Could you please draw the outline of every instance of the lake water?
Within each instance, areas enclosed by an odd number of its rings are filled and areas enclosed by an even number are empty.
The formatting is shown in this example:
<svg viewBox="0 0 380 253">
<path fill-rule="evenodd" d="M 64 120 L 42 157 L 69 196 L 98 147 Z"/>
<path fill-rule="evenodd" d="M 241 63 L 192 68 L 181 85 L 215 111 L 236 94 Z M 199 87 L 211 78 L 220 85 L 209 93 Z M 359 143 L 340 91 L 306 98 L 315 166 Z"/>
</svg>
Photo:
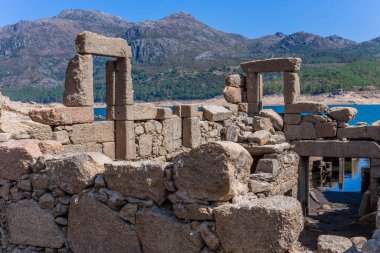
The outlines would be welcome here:
<svg viewBox="0 0 380 253">
<path fill-rule="evenodd" d="M 380 105 L 331 105 L 328 107 L 346 106 L 353 107 L 357 109 L 358 113 L 353 121 L 350 122 L 350 125 L 356 125 L 358 121 L 359 122 L 365 122 L 369 124 L 370 124 L 377 120 L 380 120 Z M 106 113 L 106 112 L 105 108 L 95 108 L 95 115 L 104 117 L 105 119 Z M 279 113 L 284 113 L 284 106 L 264 106 L 264 108 L 270 108 L 274 110 Z"/>
<path fill-rule="evenodd" d="M 362 158 L 354 160 L 353 162 L 345 162 L 346 167 L 343 184 L 338 183 L 337 175 L 338 168 L 333 166 L 333 174 L 330 181 L 327 183 L 321 183 L 317 180 L 313 180 L 313 185 L 320 188 L 325 191 L 333 191 L 356 192 L 361 192 L 361 182 L 362 180 L 361 175 L 363 167 L 367 167 L 369 162 L 368 159 Z M 346 106 L 353 107 L 357 109 L 358 113 L 353 121 L 350 122 L 350 125 L 355 125 L 359 122 L 365 122 L 370 124 L 377 120 L 380 120 L 380 105 L 331 105 L 328 107 Z M 284 106 L 264 106 L 264 108 L 270 108 L 281 114 L 285 113 L 284 112 Z M 106 114 L 105 108 L 95 108 L 95 115 L 105 118 Z"/>
</svg>

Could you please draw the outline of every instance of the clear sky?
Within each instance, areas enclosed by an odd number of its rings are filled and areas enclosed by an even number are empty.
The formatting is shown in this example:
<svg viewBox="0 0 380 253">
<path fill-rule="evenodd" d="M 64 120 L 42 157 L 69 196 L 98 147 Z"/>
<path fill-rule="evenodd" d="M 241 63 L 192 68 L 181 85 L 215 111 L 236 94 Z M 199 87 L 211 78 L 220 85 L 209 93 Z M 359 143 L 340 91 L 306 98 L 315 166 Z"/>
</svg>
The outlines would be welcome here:
<svg viewBox="0 0 380 253">
<path fill-rule="evenodd" d="M 213 27 L 223 31 L 241 34 L 251 38 L 255 38 L 277 32 L 288 34 L 300 31 L 310 32 L 325 36 L 336 34 L 360 42 L 380 36 L 380 0 L 106 0 L 0 0 L 0 27 L 8 24 L 12 24 L 20 20 L 33 20 L 53 16 L 65 9 L 87 9 L 98 10 L 118 16 L 131 21 L 156 20 L 176 12 L 183 11 L 191 14 L 198 19 Z"/>
</svg>

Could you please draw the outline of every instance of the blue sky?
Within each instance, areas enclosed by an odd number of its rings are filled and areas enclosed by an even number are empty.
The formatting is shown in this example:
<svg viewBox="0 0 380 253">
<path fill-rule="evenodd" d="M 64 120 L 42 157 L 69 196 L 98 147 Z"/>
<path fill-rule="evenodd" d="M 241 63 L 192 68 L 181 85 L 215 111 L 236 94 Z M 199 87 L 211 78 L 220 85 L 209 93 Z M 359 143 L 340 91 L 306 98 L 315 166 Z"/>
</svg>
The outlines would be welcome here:
<svg viewBox="0 0 380 253">
<path fill-rule="evenodd" d="M 120 0 L 0 0 L 0 27 L 8 24 L 12 24 L 20 20 L 33 20 L 53 16 L 65 9 L 93 9 L 105 12 L 133 21 L 156 20 L 175 12 L 184 11 L 191 14 L 198 19 L 213 27 L 223 31 L 241 34 L 251 38 L 255 38 L 277 32 L 282 32 L 289 34 L 300 31 L 310 32 L 325 36 L 336 34 L 360 42 L 380 36 L 380 0 L 254 0 Z"/>
</svg>

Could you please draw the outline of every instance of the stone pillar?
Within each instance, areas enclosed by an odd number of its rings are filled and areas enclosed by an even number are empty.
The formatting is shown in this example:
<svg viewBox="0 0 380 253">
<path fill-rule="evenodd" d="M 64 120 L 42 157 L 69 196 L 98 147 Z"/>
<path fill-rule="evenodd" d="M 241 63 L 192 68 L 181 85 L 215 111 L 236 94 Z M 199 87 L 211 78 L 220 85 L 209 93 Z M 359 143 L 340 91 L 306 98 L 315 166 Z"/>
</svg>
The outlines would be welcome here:
<svg viewBox="0 0 380 253">
<path fill-rule="evenodd" d="M 136 149 L 135 138 L 134 125 L 134 121 L 116 121 L 116 153 L 115 155 L 117 160 L 125 160 L 136 159 Z"/>
<path fill-rule="evenodd" d="M 182 140 L 183 146 L 187 147 L 188 148 L 194 148 L 200 145 L 201 137 L 200 121 L 198 117 L 192 117 L 188 118 L 184 118 L 182 124 Z"/>
<path fill-rule="evenodd" d="M 340 190 L 341 189 L 343 189 L 344 185 L 345 168 L 345 158 L 339 158 L 339 176 L 338 181 Z"/>
<path fill-rule="evenodd" d="M 248 72 L 246 77 L 247 89 L 248 115 L 253 115 L 258 114 L 262 107 L 263 86 L 262 75 L 257 73 Z"/>
<path fill-rule="evenodd" d="M 308 214 L 309 206 L 309 180 L 310 182 L 309 175 L 309 157 L 300 157 L 299 167 L 298 176 L 298 199 L 301 203 L 303 211 L 305 215 Z"/>
<path fill-rule="evenodd" d="M 115 100 L 115 65 L 116 61 L 111 60 L 113 61 L 107 61 L 106 66 L 106 103 L 107 107 L 106 114 L 106 119 L 109 120 L 114 120 L 114 113 L 115 109 L 114 106 L 116 105 Z"/>
<path fill-rule="evenodd" d="M 370 188 L 369 186 L 370 194 L 371 206 L 371 210 L 375 210 L 376 208 L 377 201 L 379 200 L 379 192 L 380 168 L 380 159 L 371 159 L 370 162 Z"/>
<path fill-rule="evenodd" d="M 82 55 L 78 54 L 68 62 L 68 66 L 66 70 L 65 83 L 65 88 L 63 100 L 63 104 L 68 107 L 77 107 L 92 106 L 94 105 L 93 84 L 93 59 L 92 55 L 86 54 Z"/>
<path fill-rule="evenodd" d="M 115 63 L 115 105 L 122 106 L 127 105 L 131 105 L 134 103 L 133 96 L 133 86 L 131 74 L 131 67 L 132 69 L 131 63 L 129 58 L 118 58 Z"/>
<path fill-rule="evenodd" d="M 300 92 L 300 85 L 299 76 L 297 72 L 283 72 L 284 90 L 284 103 L 287 104 L 291 104 L 295 103 L 299 100 Z"/>
</svg>

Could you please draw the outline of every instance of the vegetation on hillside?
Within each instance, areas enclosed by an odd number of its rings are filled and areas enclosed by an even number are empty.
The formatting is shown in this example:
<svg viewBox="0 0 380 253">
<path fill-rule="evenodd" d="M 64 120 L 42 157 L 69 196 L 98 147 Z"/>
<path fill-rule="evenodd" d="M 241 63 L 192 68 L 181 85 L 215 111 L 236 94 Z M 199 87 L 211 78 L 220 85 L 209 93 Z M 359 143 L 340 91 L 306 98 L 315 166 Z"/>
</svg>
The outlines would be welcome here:
<svg viewBox="0 0 380 253">
<path fill-rule="evenodd" d="M 178 99 L 205 99 L 217 96 L 222 95 L 224 86 L 224 80 L 226 76 L 232 73 L 238 73 L 240 70 L 236 67 L 225 66 L 223 67 L 214 67 L 200 71 L 181 70 L 177 68 L 172 68 L 162 72 L 154 72 L 150 70 L 138 68 L 133 69 L 133 77 L 136 100 L 150 101 L 155 100 Z M 308 65 L 301 68 L 301 92 L 313 94 L 327 92 L 333 92 L 339 89 L 348 90 L 368 86 L 373 86 L 380 88 L 380 59 L 368 59 L 346 64 L 324 64 Z M 28 101 L 37 101 L 45 103 L 62 101 L 63 87 L 40 88 L 35 88 L 25 87 L 18 89 L 5 89 L 1 91 L 15 100 Z M 279 73 L 264 74 L 264 93 L 268 94 L 281 93 L 283 88 L 282 78 Z M 105 96 L 104 71 L 100 71 L 100 67 L 95 72 L 95 86 L 94 93 L 96 102 L 105 102 Z"/>
</svg>

